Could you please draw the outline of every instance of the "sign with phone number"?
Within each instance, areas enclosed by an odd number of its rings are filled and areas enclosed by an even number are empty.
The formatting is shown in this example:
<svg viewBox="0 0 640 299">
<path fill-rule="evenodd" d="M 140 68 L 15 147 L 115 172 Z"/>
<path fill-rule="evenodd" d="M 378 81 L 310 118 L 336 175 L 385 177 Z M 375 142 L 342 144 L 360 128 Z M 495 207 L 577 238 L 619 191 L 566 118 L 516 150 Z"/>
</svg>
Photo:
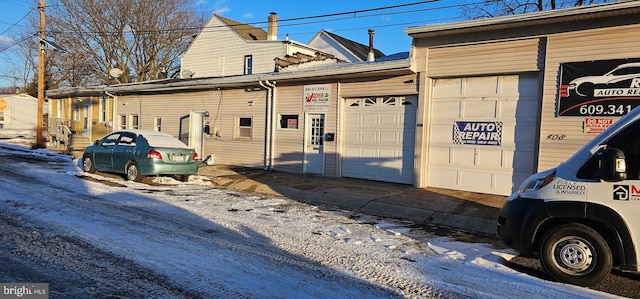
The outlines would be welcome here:
<svg viewBox="0 0 640 299">
<path fill-rule="evenodd" d="M 638 65 L 640 58 L 631 58 L 627 59 L 619 59 L 562 63 L 560 67 L 560 83 L 558 89 L 557 116 L 590 116 L 613 117 L 622 116 L 628 113 L 634 108 L 640 105 L 640 69 Z"/>
</svg>

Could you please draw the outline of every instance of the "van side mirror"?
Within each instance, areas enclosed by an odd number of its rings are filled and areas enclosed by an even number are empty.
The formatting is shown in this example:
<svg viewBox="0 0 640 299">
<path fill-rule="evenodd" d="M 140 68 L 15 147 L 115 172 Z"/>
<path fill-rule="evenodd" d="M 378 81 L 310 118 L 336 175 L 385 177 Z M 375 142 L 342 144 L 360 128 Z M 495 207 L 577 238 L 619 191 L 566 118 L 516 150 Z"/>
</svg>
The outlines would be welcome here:
<svg viewBox="0 0 640 299">
<path fill-rule="evenodd" d="M 615 182 L 625 180 L 627 177 L 627 170 L 626 165 L 625 156 L 622 150 L 615 148 L 605 148 L 602 152 L 598 154 L 599 162 L 599 169 L 595 172 L 595 177 L 607 182 Z"/>
<path fill-rule="evenodd" d="M 95 140 L 93 144 L 97 146 L 100 146 L 101 145 L 101 141 L 102 140 L 99 139 Z"/>
</svg>

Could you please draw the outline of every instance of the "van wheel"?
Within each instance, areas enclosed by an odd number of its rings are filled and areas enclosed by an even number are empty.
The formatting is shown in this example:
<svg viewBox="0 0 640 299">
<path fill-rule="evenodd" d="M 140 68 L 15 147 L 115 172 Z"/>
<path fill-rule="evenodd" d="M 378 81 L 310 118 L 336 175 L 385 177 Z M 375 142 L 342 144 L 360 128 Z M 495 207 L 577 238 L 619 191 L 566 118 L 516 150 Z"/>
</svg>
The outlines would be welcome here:
<svg viewBox="0 0 640 299">
<path fill-rule="evenodd" d="M 139 169 L 136 163 L 135 162 L 131 162 L 127 165 L 126 170 L 126 174 L 127 180 L 138 182 L 140 182 L 145 178 L 140 173 Z"/>
<path fill-rule="evenodd" d="M 549 231 L 543 238 L 540 249 L 540 258 L 544 269 L 556 279 L 568 283 L 583 286 L 593 286 L 605 279 L 612 269 L 612 256 L 610 248 L 602 236 L 597 232 L 588 226 L 578 223 L 570 223 L 565 225 L 559 226 Z"/>
</svg>

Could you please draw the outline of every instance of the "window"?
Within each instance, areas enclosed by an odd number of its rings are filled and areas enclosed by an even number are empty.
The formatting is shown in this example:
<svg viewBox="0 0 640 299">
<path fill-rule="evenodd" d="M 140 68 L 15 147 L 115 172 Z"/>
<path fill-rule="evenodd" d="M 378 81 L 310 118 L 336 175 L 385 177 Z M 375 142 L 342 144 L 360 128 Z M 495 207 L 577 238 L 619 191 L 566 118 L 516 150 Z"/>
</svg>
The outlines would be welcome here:
<svg viewBox="0 0 640 299">
<path fill-rule="evenodd" d="M 161 132 L 161 126 L 162 128 L 161 121 L 161 117 L 154 117 L 154 130 L 158 132 Z"/>
<path fill-rule="evenodd" d="M 119 125 L 120 129 L 125 130 L 123 129 L 127 129 L 127 119 L 126 115 L 122 114 L 118 116 L 120 117 Z"/>
<path fill-rule="evenodd" d="M 246 55 L 244 58 L 244 75 L 248 75 L 252 74 L 252 55 Z"/>
<path fill-rule="evenodd" d="M 80 117 L 81 100 L 79 98 L 75 98 L 73 104 L 73 114 L 72 118 L 74 122 L 78 122 Z"/>
<path fill-rule="evenodd" d="M 120 137 L 120 139 L 117 145 L 131 146 L 135 146 L 135 138 L 136 138 L 135 134 L 131 134 L 128 133 L 124 134 Z"/>
<path fill-rule="evenodd" d="M 131 121 L 130 124 L 131 129 L 139 129 L 139 116 L 137 114 L 133 114 L 129 116 Z"/>
<path fill-rule="evenodd" d="M 236 141 L 238 139 L 251 139 L 252 137 L 252 118 L 250 117 L 237 117 L 237 127 L 235 137 Z"/>
<path fill-rule="evenodd" d="M 298 123 L 299 117 L 296 113 L 296 115 L 280 115 L 280 129 L 298 129 Z"/>
<path fill-rule="evenodd" d="M 99 121 L 102 122 L 107 122 L 108 120 L 108 98 L 106 97 L 101 97 L 100 100 L 100 112 Z"/>
</svg>

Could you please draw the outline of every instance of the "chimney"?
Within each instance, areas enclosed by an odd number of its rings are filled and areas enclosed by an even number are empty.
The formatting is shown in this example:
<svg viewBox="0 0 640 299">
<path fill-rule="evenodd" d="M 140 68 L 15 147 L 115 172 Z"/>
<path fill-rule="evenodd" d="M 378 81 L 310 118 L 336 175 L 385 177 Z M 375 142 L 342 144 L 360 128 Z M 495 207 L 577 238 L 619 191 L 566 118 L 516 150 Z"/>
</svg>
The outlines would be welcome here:
<svg viewBox="0 0 640 299">
<path fill-rule="evenodd" d="M 278 13 L 273 12 L 272 11 L 268 17 L 268 25 L 267 40 L 277 40 L 278 19 L 277 14 Z"/>
<path fill-rule="evenodd" d="M 369 50 L 367 60 L 368 62 L 372 62 L 375 61 L 374 48 L 373 44 L 374 38 L 373 39 L 374 34 L 374 30 L 373 29 L 369 29 L 368 31 L 369 35 Z"/>
</svg>

